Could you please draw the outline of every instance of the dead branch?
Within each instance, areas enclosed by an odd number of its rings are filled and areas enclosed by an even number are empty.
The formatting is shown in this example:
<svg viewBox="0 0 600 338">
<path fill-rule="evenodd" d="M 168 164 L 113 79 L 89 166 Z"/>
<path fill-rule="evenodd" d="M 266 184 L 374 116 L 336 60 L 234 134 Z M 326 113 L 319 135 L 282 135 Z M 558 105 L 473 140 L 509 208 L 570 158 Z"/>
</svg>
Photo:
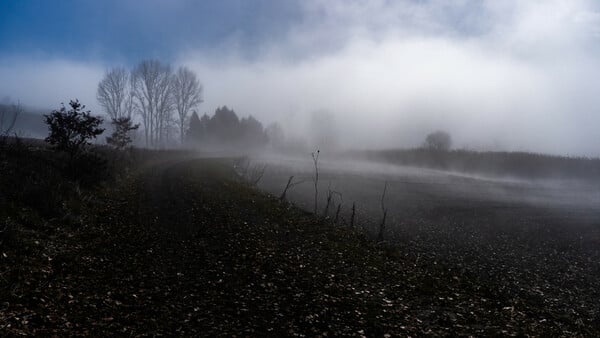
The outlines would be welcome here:
<svg viewBox="0 0 600 338">
<path fill-rule="evenodd" d="M 329 182 L 328 186 L 326 202 L 326 206 L 325 206 L 322 217 L 327 217 L 330 204 L 331 204 L 332 198 L 333 196 L 331 188 L 331 182 Z"/>
<path fill-rule="evenodd" d="M 248 178 L 250 182 L 254 185 L 258 184 L 262 178 L 267 167 L 267 165 L 262 165 L 264 166 L 254 166 L 250 175 Z"/>
<path fill-rule="evenodd" d="M 306 182 L 306 180 L 301 180 L 293 183 L 294 175 L 290 176 L 286 185 L 280 197 L 281 202 L 282 201 L 286 200 L 287 191 L 295 186 L 300 184 Z"/>
<path fill-rule="evenodd" d="M 314 184 L 315 193 L 314 196 L 314 213 L 315 217 L 317 215 L 318 203 L 318 183 L 319 177 L 318 164 L 318 160 L 320 152 L 320 150 L 317 150 L 315 154 L 315 152 L 311 153 L 315 169 Z"/>
<path fill-rule="evenodd" d="M 339 217 L 341 209 L 342 203 L 339 203 L 337 207 L 336 214 L 335 212 L 334 224 L 337 224 Z"/>
<path fill-rule="evenodd" d="M 378 236 L 377 242 L 383 242 L 384 237 L 385 225 L 387 214 L 387 209 L 385 206 L 385 194 L 386 196 L 388 182 L 386 180 L 385 182 L 384 189 L 382 194 L 380 203 L 382 212 L 383 214 L 382 220 L 380 224 Z"/>
<path fill-rule="evenodd" d="M 295 176 L 291 175 L 288 180 L 286 185 L 280 197 L 280 201 L 284 201 L 286 197 L 287 192 L 291 185 L 294 178 L 294 177 Z"/>
<path fill-rule="evenodd" d="M 350 227 L 354 227 L 355 218 L 356 210 L 355 202 L 354 201 L 352 207 L 351 212 L 352 210 L 350 221 Z"/>
<path fill-rule="evenodd" d="M 329 182 L 327 193 L 327 197 L 326 204 L 323 214 L 323 218 L 328 216 L 329 208 L 331 206 L 332 202 L 335 204 L 333 197 L 337 195 L 340 200 L 340 204 L 339 202 L 338 210 L 340 207 L 342 203 L 343 205 L 343 196 L 340 192 L 333 190 L 331 190 L 331 182 Z"/>
<path fill-rule="evenodd" d="M 337 207 L 335 216 L 334 220 L 334 224 L 338 222 L 339 218 L 340 211 L 343 204 L 344 203 L 343 196 L 340 192 L 336 191 L 331 191 L 331 194 L 334 195 L 338 196 L 339 200 L 340 200 Z"/>
<path fill-rule="evenodd" d="M 267 167 L 267 165 L 251 165 L 251 161 L 246 157 L 242 157 L 234 161 L 234 168 L 238 175 L 244 180 L 253 185 L 257 185 L 263 177 Z"/>
</svg>

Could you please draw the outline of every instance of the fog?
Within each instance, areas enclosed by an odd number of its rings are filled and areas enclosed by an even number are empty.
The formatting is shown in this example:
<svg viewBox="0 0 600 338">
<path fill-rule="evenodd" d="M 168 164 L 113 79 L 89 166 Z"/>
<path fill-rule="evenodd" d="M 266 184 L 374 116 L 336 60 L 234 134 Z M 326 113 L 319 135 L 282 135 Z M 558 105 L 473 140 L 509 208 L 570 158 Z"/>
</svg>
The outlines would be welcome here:
<svg viewBox="0 0 600 338">
<path fill-rule="evenodd" d="M 597 112 L 600 98 L 597 94 L 600 76 L 600 9 L 596 2 L 582 0 L 524 1 L 457 1 L 450 4 L 444 1 L 313 1 L 297 3 L 297 17 L 271 35 L 263 34 L 250 44 L 245 35 L 234 32 L 211 44 L 181 43 L 170 58 L 173 65 L 186 65 L 196 71 L 204 86 L 204 101 L 199 112 L 213 113 L 217 106 L 227 105 L 243 116 L 253 115 L 265 124 L 276 121 L 282 124 L 289 137 L 309 136 L 310 120 L 316 112 L 327 111 L 332 115 L 339 144 L 344 148 L 370 149 L 419 146 L 428 132 L 442 128 L 452 135 L 455 147 L 479 150 L 516 150 L 568 155 L 598 156 L 600 117 Z M 0 54 L 0 95 L 18 99 L 30 106 L 50 109 L 76 97 L 94 111 L 100 112 L 95 96 L 97 84 L 106 69 L 120 64 L 131 65 L 141 60 L 93 57 L 80 58 L 43 51 Z M 142 9 L 139 25 L 154 25 L 159 10 L 174 17 L 186 8 L 180 3 L 171 11 L 165 11 L 166 2 L 157 7 Z"/>
<path fill-rule="evenodd" d="M 502 177 L 478 174 L 399 165 L 388 163 L 337 158 L 329 159 L 322 157 L 319 163 L 321 189 L 324 196 L 328 188 L 337 191 L 353 184 L 360 187 L 372 186 L 380 194 L 386 181 L 400 185 L 413 186 L 414 190 L 419 193 L 421 202 L 430 199 L 442 199 L 444 205 L 456 202 L 460 203 L 491 202 L 506 203 L 512 206 L 525 205 L 558 209 L 573 208 L 597 209 L 600 202 L 600 197 L 595 182 L 574 178 L 550 179 L 552 178 L 526 179 L 513 176 Z M 264 155 L 249 159 L 250 167 L 265 164 L 269 179 L 279 176 L 279 186 L 264 182 L 275 194 L 282 191 L 289 176 L 294 175 L 296 181 L 307 181 L 306 187 L 309 191 L 314 192 L 312 185 L 314 178 L 314 165 L 309 157 L 305 158 L 282 156 Z M 415 207 L 415 200 L 398 208 Z M 313 198 L 312 194 L 308 194 L 308 199 Z M 379 189 L 373 186 L 379 184 Z M 377 197 L 371 200 L 377 202 Z M 400 189 L 402 194 L 407 192 Z M 362 188 L 357 188 L 358 193 Z M 335 184 L 339 180 L 343 182 Z"/>
<path fill-rule="evenodd" d="M 387 238 L 421 236 L 430 229 L 449 231 L 455 227 L 473 226 L 476 230 L 468 236 L 484 236 L 509 229 L 515 234 L 533 232 L 559 224 L 561 229 L 567 229 L 574 233 L 586 227 L 597 228 L 600 197 L 597 188 L 597 181 L 587 181 L 574 178 L 523 179 L 518 177 L 499 177 L 414 167 L 368 161 L 320 156 L 318 164 L 319 171 L 318 190 L 318 214 L 345 225 L 351 225 L 353 204 L 356 209 L 356 221 L 374 237 L 379 230 L 382 219 L 382 196 L 385 186 L 384 205 L 387 211 L 386 228 Z M 280 199 L 285 189 L 285 199 L 309 212 L 314 212 L 315 191 L 314 184 L 315 168 L 310 156 L 304 158 L 263 155 L 249 159 L 237 169 L 252 182 L 259 171 L 264 170 L 257 186 Z M 291 187 L 286 190 L 286 184 L 293 174 Z M 328 202 L 329 193 L 332 199 Z"/>
<path fill-rule="evenodd" d="M 0 262 L 0 336 L 43 333 L 140 335 L 227 336 L 583 336 L 600 337 L 600 0 L 81 0 L 0 1 Z"/>
</svg>

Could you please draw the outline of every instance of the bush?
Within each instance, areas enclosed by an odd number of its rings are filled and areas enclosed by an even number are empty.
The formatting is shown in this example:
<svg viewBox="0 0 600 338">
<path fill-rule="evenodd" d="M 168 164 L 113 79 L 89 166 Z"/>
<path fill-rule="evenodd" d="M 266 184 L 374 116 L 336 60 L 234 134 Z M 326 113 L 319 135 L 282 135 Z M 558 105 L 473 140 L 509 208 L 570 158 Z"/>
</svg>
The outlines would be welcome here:
<svg viewBox="0 0 600 338">
<path fill-rule="evenodd" d="M 87 152 L 87 147 L 92 143 L 88 142 L 103 133 L 104 129 L 99 127 L 102 123 L 102 119 L 91 115 L 89 110 L 85 111 L 85 106 L 77 100 L 69 102 L 71 109 L 67 110 L 64 104 L 60 110 L 56 110 L 48 115 L 44 115 L 50 130 L 50 135 L 44 140 L 52 145 L 56 151 L 65 153 L 68 157 L 64 168 L 68 177 L 86 184 L 92 184 L 94 179 L 100 179 L 99 174 L 104 175 L 106 170 L 105 160 L 101 159 L 98 155 Z"/>
<path fill-rule="evenodd" d="M 91 115 L 89 110 L 85 111 L 85 106 L 77 100 L 69 102 L 71 109 L 69 110 L 63 105 L 60 110 L 56 110 L 48 115 L 44 115 L 45 121 L 48 125 L 50 130 L 50 135 L 44 140 L 54 146 L 57 150 L 66 152 L 69 156 L 70 161 L 85 151 L 86 147 L 90 144 L 89 140 L 93 139 L 103 133 L 104 129 L 98 127 L 102 124 L 102 119 Z"/>
</svg>

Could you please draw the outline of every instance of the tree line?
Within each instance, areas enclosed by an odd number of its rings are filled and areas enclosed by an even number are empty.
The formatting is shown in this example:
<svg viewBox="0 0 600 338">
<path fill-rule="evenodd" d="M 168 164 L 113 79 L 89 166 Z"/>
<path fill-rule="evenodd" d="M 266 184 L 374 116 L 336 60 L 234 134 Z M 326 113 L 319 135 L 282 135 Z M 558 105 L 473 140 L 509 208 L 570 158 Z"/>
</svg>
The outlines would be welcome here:
<svg viewBox="0 0 600 338">
<path fill-rule="evenodd" d="M 190 114 L 202 101 L 203 88 L 194 72 L 183 66 L 174 71 L 170 65 L 156 60 L 146 60 L 141 62 L 131 70 L 120 67 L 113 68 L 107 71 L 98 85 L 97 94 L 97 99 L 115 127 L 115 131 L 129 131 L 137 128 L 133 124 L 133 116 L 137 114 L 140 118 L 146 147 L 161 147 L 172 141 L 178 134 L 180 143 L 185 142 L 185 136 Z"/>
<path fill-rule="evenodd" d="M 196 112 L 193 112 L 190 119 L 189 128 L 187 135 L 187 140 L 191 145 L 206 146 L 233 146 L 246 149 L 258 147 L 266 145 L 269 140 L 269 138 L 261 123 L 252 116 L 246 117 L 240 119 L 234 111 L 226 106 L 216 108 L 214 115 L 210 118 L 206 113 L 200 118 Z"/>
</svg>

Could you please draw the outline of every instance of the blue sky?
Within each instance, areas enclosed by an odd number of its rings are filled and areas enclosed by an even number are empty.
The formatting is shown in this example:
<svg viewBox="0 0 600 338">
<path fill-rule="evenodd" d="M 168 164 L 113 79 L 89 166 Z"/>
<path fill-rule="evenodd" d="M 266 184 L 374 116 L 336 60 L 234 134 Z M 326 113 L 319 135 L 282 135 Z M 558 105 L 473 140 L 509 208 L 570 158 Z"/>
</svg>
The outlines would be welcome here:
<svg viewBox="0 0 600 338">
<path fill-rule="evenodd" d="M 156 58 L 175 66 L 186 66 L 196 72 L 204 86 L 204 101 L 199 111 L 210 113 L 223 104 L 234 108 L 241 116 L 252 115 L 265 123 L 280 122 L 290 135 L 303 136 L 314 112 L 330 111 L 340 131 L 339 141 L 349 146 L 371 148 L 419 145 L 430 130 L 444 129 L 451 133 L 457 147 L 475 149 L 519 150 L 599 156 L 600 92 L 600 2 L 594 0 L 217 0 L 0 0 L 0 95 L 44 110 L 77 97 L 95 112 L 101 112 L 96 99 L 97 85 L 106 70 L 115 66 L 131 67 L 143 59 Z"/>
<path fill-rule="evenodd" d="M 147 1 L 115 0 L 94 1 L 90 0 L 26 0 L 20 1 L 2 0 L 0 4 L 0 55 L 9 56 L 27 53 L 40 57 L 61 57 L 73 59 L 95 59 L 110 62 L 136 62 L 140 59 L 151 57 L 171 61 L 184 49 L 202 49 L 210 52 L 233 36 L 248 56 L 252 57 L 258 45 L 267 40 L 282 39 L 289 28 L 301 18 L 298 3 L 293 1 L 259 0 L 182 1 L 152 0 Z"/>
</svg>

